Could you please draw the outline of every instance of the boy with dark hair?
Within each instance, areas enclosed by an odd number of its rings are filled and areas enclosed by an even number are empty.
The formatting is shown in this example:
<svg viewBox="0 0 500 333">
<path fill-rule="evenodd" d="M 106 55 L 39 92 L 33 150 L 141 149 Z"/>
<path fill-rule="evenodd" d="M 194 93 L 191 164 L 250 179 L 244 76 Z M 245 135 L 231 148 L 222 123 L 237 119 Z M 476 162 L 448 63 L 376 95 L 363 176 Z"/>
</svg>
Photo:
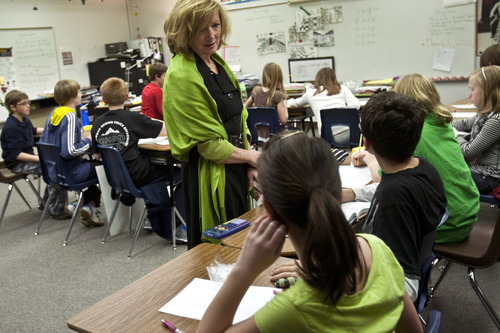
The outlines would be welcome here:
<svg viewBox="0 0 500 333">
<path fill-rule="evenodd" d="M 141 113 L 145 115 L 150 118 L 161 120 L 163 120 L 162 104 L 163 102 L 163 94 L 162 90 L 165 78 L 165 75 L 167 70 L 167 66 L 162 63 L 156 63 L 149 66 L 149 71 L 148 75 L 149 77 L 150 83 L 143 88 L 142 93 Z"/>
<path fill-rule="evenodd" d="M 413 156 L 413 152 L 419 141 L 426 113 L 424 107 L 409 96 L 393 92 L 386 92 L 373 95 L 362 110 L 361 125 L 366 150 L 374 155 L 378 162 L 382 173 L 381 181 L 375 193 L 362 232 L 371 233 L 382 239 L 391 249 L 403 268 L 405 275 L 405 287 L 412 300 L 416 300 L 420 276 L 419 259 L 419 251 L 423 237 L 436 228 L 444 213 L 447 204 L 443 184 L 437 171 L 429 162 L 422 158 Z"/>
<path fill-rule="evenodd" d="M 147 155 L 140 152 L 138 146 L 138 140 L 142 138 L 149 138 L 167 135 L 164 122 L 149 118 L 138 113 L 123 108 L 128 95 L 128 86 L 121 78 L 113 77 L 103 82 L 100 89 L 104 102 L 109 105 L 109 111 L 97 118 L 94 123 L 91 132 L 93 149 L 94 153 L 99 154 L 97 145 L 112 146 L 119 150 L 135 186 L 141 188 L 148 211 L 148 218 L 151 222 L 154 231 L 164 238 L 171 239 L 170 208 L 169 196 L 167 190 L 167 183 L 170 170 L 165 166 L 150 163 Z"/>
<path fill-rule="evenodd" d="M 34 147 L 34 135 L 40 135 L 44 129 L 34 127 L 28 117 L 30 113 L 30 102 L 27 94 L 19 90 L 10 90 L 5 97 L 5 105 L 8 107 L 9 115 L 4 125 L 0 136 L 2 151 L 2 157 L 6 167 L 10 169 L 13 173 L 32 174 L 38 175 L 41 173 L 39 161 L 39 157 L 34 154 L 33 145 Z"/>
</svg>

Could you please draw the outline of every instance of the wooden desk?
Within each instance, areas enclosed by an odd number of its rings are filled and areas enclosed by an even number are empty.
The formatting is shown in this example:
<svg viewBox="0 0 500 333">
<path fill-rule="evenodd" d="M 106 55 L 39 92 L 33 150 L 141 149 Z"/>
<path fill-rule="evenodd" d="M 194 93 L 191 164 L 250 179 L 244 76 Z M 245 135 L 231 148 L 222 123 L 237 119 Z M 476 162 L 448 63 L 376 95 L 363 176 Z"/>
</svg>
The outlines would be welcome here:
<svg viewBox="0 0 500 333">
<path fill-rule="evenodd" d="M 200 244 L 148 274 L 69 319 L 67 323 L 69 328 L 79 332 L 98 332 L 102 333 L 109 332 L 116 333 L 137 332 L 165 333 L 169 331 L 160 323 L 162 319 L 171 322 L 186 332 L 193 332 L 200 321 L 162 313 L 157 311 L 175 296 L 195 278 L 208 279 L 207 267 L 212 263 L 216 254 L 220 254 L 224 263 L 229 264 L 235 262 L 241 250 L 234 248 L 208 244 Z M 271 266 L 254 280 L 253 285 L 273 287 L 269 281 Z M 281 264 L 292 259 L 280 257 L 274 264 Z"/>
<path fill-rule="evenodd" d="M 250 226 L 240 231 L 221 239 L 221 244 L 228 246 L 241 249 L 245 241 L 247 235 L 250 229 L 251 223 Z M 264 215 L 265 211 L 263 206 L 258 206 L 240 216 L 240 218 L 247 220 L 253 223 L 258 217 Z M 283 256 L 296 257 L 296 252 L 290 240 L 286 238 L 281 254 Z"/>
</svg>

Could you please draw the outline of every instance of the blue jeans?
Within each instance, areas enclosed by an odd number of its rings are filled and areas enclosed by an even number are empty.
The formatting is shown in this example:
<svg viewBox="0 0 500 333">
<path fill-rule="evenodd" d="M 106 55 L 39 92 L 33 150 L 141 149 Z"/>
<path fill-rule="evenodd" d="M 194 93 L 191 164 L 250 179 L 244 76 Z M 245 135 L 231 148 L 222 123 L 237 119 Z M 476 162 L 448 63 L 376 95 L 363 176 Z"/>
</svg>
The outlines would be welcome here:
<svg viewBox="0 0 500 333">
<path fill-rule="evenodd" d="M 489 176 L 485 176 L 471 171 L 471 175 L 478 189 L 481 194 L 488 194 L 499 185 L 500 181 L 497 179 Z"/>
</svg>

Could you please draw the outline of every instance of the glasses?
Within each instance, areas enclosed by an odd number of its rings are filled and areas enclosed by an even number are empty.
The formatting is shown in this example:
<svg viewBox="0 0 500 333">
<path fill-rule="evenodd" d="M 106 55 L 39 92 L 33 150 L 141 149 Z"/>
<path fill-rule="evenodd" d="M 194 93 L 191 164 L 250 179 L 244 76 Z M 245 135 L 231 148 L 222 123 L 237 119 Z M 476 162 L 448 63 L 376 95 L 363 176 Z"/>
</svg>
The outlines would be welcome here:
<svg viewBox="0 0 500 333">
<path fill-rule="evenodd" d="M 485 73 L 485 67 L 482 67 L 481 70 L 482 70 L 482 74 L 485 80 L 486 82 L 487 80 Z"/>
<path fill-rule="evenodd" d="M 17 103 L 17 106 L 30 106 L 31 104 L 31 102 L 29 101 L 25 101 L 23 102 Z"/>
</svg>

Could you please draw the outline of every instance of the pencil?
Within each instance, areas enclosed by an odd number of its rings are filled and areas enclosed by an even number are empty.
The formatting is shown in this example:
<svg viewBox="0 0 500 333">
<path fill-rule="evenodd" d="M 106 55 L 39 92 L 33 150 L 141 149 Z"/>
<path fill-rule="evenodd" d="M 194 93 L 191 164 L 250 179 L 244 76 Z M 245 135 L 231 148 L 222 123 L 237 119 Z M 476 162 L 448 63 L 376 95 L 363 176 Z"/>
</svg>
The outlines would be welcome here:
<svg viewBox="0 0 500 333">
<path fill-rule="evenodd" d="M 357 152 L 360 153 L 360 151 L 362 143 L 362 133 L 360 136 L 359 144 Z M 357 166 L 359 166 L 359 157 L 357 160 Z"/>
</svg>

